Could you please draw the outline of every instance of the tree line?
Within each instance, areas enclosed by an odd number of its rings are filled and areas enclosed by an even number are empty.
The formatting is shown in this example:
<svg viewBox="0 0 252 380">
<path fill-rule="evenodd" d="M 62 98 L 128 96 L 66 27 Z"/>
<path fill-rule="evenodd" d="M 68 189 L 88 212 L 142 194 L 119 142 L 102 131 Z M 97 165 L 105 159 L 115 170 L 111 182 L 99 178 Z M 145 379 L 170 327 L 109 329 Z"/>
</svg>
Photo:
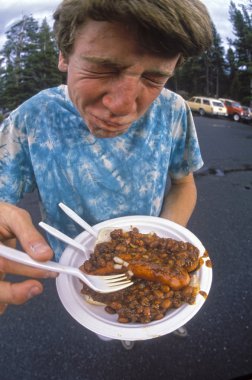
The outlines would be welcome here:
<svg viewBox="0 0 252 380">
<path fill-rule="evenodd" d="M 65 81 L 65 76 L 57 69 L 58 57 L 58 51 L 54 35 L 46 19 L 39 25 L 38 21 L 31 16 L 23 16 L 21 20 L 14 24 L 6 33 L 6 41 L 0 53 L 0 109 L 3 115 L 14 109 L 24 101 L 38 92 L 46 88 L 58 85 Z"/>
<path fill-rule="evenodd" d="M 199 57 L 188 59 L 176 72 L 166 86 L 179 93 L 186 99 L 194 95 L 203 96 L 229 98 L 240 101 L 243 105 L 252 105 L 252 0 L 247 0 L 246 4 L 237 5 L 231 0 L 229 7 L 229 19 L 232 24 L 234 39 L 228 38 L 228 49 L 225 50 L 220 36 L 213 23 L 213 43 L 211 48 Z M 0 53 L 0 114 L 8 113 L 34 94 L 43 89 L 64 83 L 66 79 L 64 74 L 57 70 L 58 51 L 53 32 L 45 18 L 41 24 L 31 16 L 24 16 L 6 32 L 6 41 Z"/>
<path fill-rule="evenodd" d="M 252 106 L 252 0 L 249 0 L 246 5 L 242 5 L 236 6 L 232 0 L 229 6 L 229 19 L 232 24 L 234 38 L 228 38 L 228 49 L 225 51 L 221 38 L 214 25 L 212 25 L 213 31 L 213 43 L 211 48 L 199 57 L 188 59 L 182 67 L 178 70 L 171 84 L 172 89 L 180 93 L 186 98 L 196 95 L 201 96 L 228 98 L 239 101 L 245 105 Z"/>
</svg>

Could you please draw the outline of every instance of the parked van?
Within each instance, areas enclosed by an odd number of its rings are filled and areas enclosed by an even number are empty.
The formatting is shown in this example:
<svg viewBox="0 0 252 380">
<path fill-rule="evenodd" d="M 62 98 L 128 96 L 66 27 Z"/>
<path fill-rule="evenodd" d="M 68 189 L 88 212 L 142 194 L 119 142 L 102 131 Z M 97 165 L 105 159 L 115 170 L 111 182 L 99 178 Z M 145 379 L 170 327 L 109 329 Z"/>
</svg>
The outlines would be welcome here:
<svg viewBox="0 0 252 380">
<path fill-rule="evenodd" d="M 244 111 L 240 103 L 236 101 L 230 99 L 226 99 L 220 98 L 222 99 L 218 99 L 224 103 L 227 109 L 228 115 L 231 118 L 235 121 L 240 121 L 242 118 L 243 120 L 244 112 Z"/>
<path fill-rule="evenodd" d="M 188 101 L 187 102 L 191 110 L 198 113 L 202 116 L 206 115 L 227 116 L 228 116 L 227 110 L 224 104 L 219 100 L 214 98 L 202 97 L 194 96 Z"/>
</svg>

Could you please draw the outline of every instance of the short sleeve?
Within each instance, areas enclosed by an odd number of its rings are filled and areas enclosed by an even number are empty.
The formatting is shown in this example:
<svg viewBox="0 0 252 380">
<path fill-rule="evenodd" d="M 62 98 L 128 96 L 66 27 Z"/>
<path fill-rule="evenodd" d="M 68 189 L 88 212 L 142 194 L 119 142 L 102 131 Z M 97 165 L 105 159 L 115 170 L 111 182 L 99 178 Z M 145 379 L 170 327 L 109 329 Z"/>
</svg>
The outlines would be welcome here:
<svg viewBox="0 0 252 380">
<path fill-rule="evenodd" d="M 24 123 L 19 120 L 18 114 L 18 110 L 12 112 L 8 118 L 4 120 L 0 127 L 0 200 L 3 201 L 15 204 L 20 200 L 25 192 L 31 192 L 34 188 L 34 177 L 29 155 L 28 144 Z"/>
<path fill-rule="evenodd" d="M 181 107 L 181 111 L 177 113 L 176 117 L 173 124 L 172 136 L 173 142 L 172 140 L 171 158 L 169 168 L 169 175 L 173 178 L 179 179 L 187 175 L 192 172 L 196 171 L 203 166 L 203 162 L 200 150 L 196 129 L 193 118 L 192 113 L 185 101 L 183 107 Z"/>
</svg>

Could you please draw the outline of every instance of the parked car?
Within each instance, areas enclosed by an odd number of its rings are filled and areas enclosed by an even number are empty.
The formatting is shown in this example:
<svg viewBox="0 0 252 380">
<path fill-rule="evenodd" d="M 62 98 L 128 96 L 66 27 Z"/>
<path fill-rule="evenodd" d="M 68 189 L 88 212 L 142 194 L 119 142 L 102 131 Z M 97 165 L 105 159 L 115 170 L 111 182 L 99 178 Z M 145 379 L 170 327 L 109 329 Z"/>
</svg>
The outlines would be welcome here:
<svg viewBox="0 0 252 380">
<path fill-rule="evenodd" d="M 187 102 L 189 106 L 192 111 L 198 113 L 202 116 L 207 115 L 224 116 L 228 116 L 227 110 L 223 103 L 220 100 L 213 98 L 195 96 L 190 99 Z"/>
<path fill-rule="evenodd" d="M 243 120 L 244 112 L 244 111 L 241 104 L 238 102 L 230 99 L 226 99 L 220 98 L 219 100 L 223 102 L 227 109 L 228 115 L 231 118 L 235 121 L 240 121 L 242 118 Z"/>
<path fill-rule="evenodd" d="M 242 104 L 243 112 L 244 110 L 243 120 L 247 122 L 252 122 L 252 109 L 250 107 L 244 106 Z"/>
</svg>

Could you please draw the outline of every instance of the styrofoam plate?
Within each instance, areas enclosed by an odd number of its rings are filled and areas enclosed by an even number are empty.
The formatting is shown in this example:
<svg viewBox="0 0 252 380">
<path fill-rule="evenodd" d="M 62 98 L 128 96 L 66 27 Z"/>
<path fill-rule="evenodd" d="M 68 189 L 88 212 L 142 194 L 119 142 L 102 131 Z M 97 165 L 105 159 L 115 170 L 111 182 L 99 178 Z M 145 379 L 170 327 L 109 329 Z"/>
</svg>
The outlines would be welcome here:
<svg viewBox="0 0 252 380">
<path fill-rule="evenodd" d="M 201 294 L 197 294 L 195 305 L 184 304 L 179 308 L 168 311 L 163 319 L 145 324 L 134 323 L 122 324 L 117 322 L 117 314 L 111 315 L 106 312 L 103 306 L 98 306 L 87 303 L 81 294 L 81 290 L 82 286 L 78 279 L 66 274 L 60 274 L 56 280 L 56 284 L 59 297 L 64 307 L 73 318 L 86 328 L 97 334 L 101 335 L 114 339 L 134 341 L 152 339 L 172 332 L 182 326 L 195 316 L 205 302 L 205 298 Z M 127 216 L 113 219 L 97 224 L 94 228 L 98 231 L 104 228 L 121 228 L 126 231 L 132 229 L 132 227 L 137 227 L 141 233 L 155 232 L 160 237 L 169 237 L 177 240 L 190 242 L 199 249 L 201 257 L 206 250 L 203 245 L 197 237 L 187 229 L 175 223 L 165 219 L 157 217 L 145 216 Z M 64 251 L 60 260 L 60 264 L 78 267 L 80 267 L 86 259 L 82 253 L 73 248 L 68 246 Z M 212 269 L 204 264 L 196 273 L 197 274 L 201 290 L 209 294 L 212 281 Z M 91 253 L 95 244 L 95 238 L 85 231 L 77 236 L 76 240 L 84 245 Z"/>
</svg>

